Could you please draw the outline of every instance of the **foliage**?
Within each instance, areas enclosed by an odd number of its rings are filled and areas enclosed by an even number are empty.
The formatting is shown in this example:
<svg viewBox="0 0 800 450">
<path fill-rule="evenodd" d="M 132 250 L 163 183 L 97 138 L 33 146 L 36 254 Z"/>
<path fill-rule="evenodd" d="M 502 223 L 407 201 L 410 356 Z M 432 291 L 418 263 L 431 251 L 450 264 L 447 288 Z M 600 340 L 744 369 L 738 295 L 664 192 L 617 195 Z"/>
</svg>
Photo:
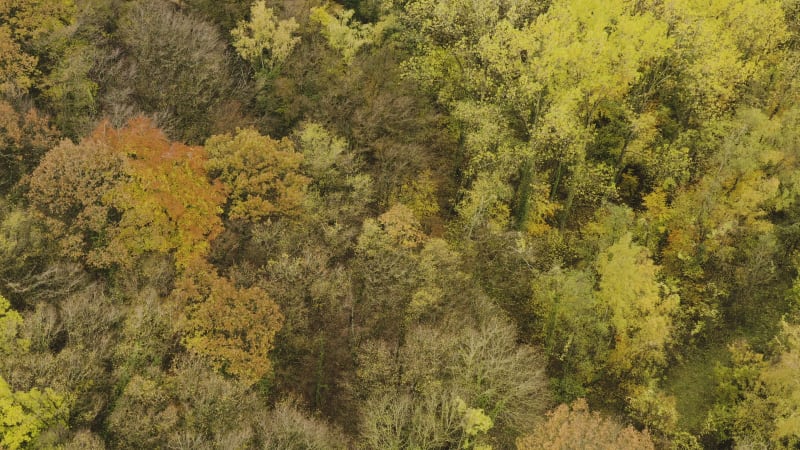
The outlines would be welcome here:
<svg viewBox="0 0 800 450">
<path fill-rule="evenodd" d="M 206 167 L 210 178 L 220 182 L 229 189 L 229 204 L 226 215 L 229 219 L 256 222 L 280 216 L 294 216 L 300 213 L 304 198 L 304 192 L 309 180 L 298 172 L 303 160 L 302 155 L 295 151 L 290 140 L 275 141 L 268 136 L 262 136 L 253 129 L 238 130 L 235 136 L 227 135 L 212 136 L 204 145 L 209 159 Z"/>
<path fill-rule="evenodd" d="M 548 413 L 548 420 L 536 428 L 532 434 L 517 441 L 517 447 L 521 450 L 560 448 L 611 449 L 617 448 L 636 449 L 652 449 L 656 448 L 647 432 L 640 432 L 629 426 L 625 426 L 611 419 L 601 417 L 598 412 L 590 412 L 586 399 L 578 399 L 570 405 L 563 404 L 554 410 Z"/>
<path fill-rule="evenodd" d="M 514 448 L 795 448 L 800 443 L 797 376 L 800 245 L 800 0 L 340 0 L 0 0 L 0 289 L 8 299 L 0 302 L 0 448 Z"/>
<path fill-rule="evenodd" d="M 35 387 L 27 391 L 14 391 L 4 377 L 0 375 L 0 443 L 5 448 L 16 450 L 35 443 L 38 436 L 47 429 L 52 427 L 65 426 L 69 411 L 69 401 L 67 396 L 56 392 L 49 387 L 42 390 Z M 9 302 L 0 295 L 0 353 L 6 359 L 21 351 L 26 351 L 29 343 L 18 337 L 18 328 L 22 323 L 22 317 L 10 307 Z"/>
<path fill-rule="evenodd" d="M 324 8 L 316 7 L 311 10 L 310 20 L 319 23 L 322 28 L 322 32 L 328 41 L 329 45 L 341 53 L 345 63 L 349 65 L 361 47 L 371 42 L 373 31 L 371 24 L 360 24 L 352 20 L 355 11 L 343 9 L 335 10 L 332 14 Z"/>
<path fill-rule="evenodd" d="M 656 280 L 658 267 L 653 264 L 644 248 L 631 242 L 631 235 L 627 234 L 599 255 L 596 265 L 599 276 L 598 305 L 599 312 L 606 315 L 613 330 L 614 346 L 608 357 L 609 370 L 611 374 L 632 380 L 653 378 L 658 368 L 666 363 L 665 347 L 670 339 L 672 318 L 678 306 L 679 299 L 676 294 L 669 292 L 667 287 Z"/>
<path fill-rule="evenodd" d="M 27 392 L 13 392 L 5 380 L 0 376 L 0 414 L 3 418 L 0 428 L 0 444 L 11 450 L 22 448 L 27 444 L 34 442 L 38 435 L 45 429 L 58 423 L 65 424 L 66 410 L 67 405 L 63 396 L 48 388 L 42 391 L 35 388 Z"/>
<path fill-rule="evenodd" d="M 29 199 L 38 210 L 50 217 L 54 232 L 62 233 L 66 256 L 84 257 L 88 264 L 98 267 L 115 265 L 129 267 L 140 257 L 151 252 L 174 254 L 178 268 L 185 268 L 192 260 L 204 256 L 208 250 L 208 240 L 220 233 L 221 225 L 218 216 L 223 198 L 222 186 L 209 184 L 205 177 L 203 149 L 170 142 L 149 120 L 137 119 L 118 131 L 106 123 L 99 125 L 94 134 L 77 145 L 65 141 L 48 153 L 31 178 Z M 110 224 L 107 219 L 116 215 L 116 219 Z"/>
<path fill-rule="evenodd" d="M 255 287 L 246 289 L 238 288 L 230 281 L 215 274 L 213 268 L 205 265 L 189 267 L 187 275 L 177 286 L 177 292 L 187 309 L 184 342 L 188 349 L 195 353 L 208 356 L 213 362 L 214 367 L 238 378 L 247 385 L 252 385 L 270 372 L 271 366 L 268 355 L 276 332 L 280 329 L 283 318 L 276 304 L 259 288 Z"/>
<path fill-rule="evenodd" d="M 211 134 L 214 114 L 223 106 L 222 98 L 231 90 L 232 82 L 225 43 L 215 27 L 194 16 L 184 14 L 167 2 L 155 0 L 142 0 L 127 4 L 124 13 L 117 23 L 123 58 L 119 58 L 110 72 L 109 88 L 104 99 L 106 113 L 115 119 L 115 124 L 121 124 L 139 114 L 153 115 L 159 126 L 173 138 L 198 144 Z"/>
<path fill-rule="evenodd" d="M 285 20 L 278 20 L 271 8 L 267 8 L 264 0 L 257 0 L 251 7 L 249 21 L 242 21 L 231 31 L 234 46 L 241 57 L 252 64 L 256 70 L 263 71 L 267 73 L 279 69 L 281 64 L 287 59 L 300 39 L 292 35 L 298 30 L 298 23 L 292 18 Z"/>
</svg>

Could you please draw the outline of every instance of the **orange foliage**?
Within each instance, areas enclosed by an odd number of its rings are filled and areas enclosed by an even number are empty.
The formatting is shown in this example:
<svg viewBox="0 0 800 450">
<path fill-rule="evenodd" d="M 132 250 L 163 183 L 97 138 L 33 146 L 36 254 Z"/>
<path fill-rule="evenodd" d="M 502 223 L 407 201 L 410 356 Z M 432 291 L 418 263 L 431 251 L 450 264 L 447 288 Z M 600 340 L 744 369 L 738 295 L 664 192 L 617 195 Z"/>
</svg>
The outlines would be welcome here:
<svg viewBox="0 0 800 450">
<path fill-rule="evenodd" d="M 185 326 L 184 345 L 193 352 L 209 357 L 217 369 L 234 376 L 248 385 L 255 383 L 272 370 L 268 354 L 271 349 L 275 334 L 281 329 L 283 318 L 277 305 L 262 289 L 255 287 L 246 289 L 238 288 L 229 280 L 218 275 L 213 267 L 205 263 L 199 262 L 188 267 L 186 274 L 178 284 L 174 294 L 186 305 L 187 320 Z"/>
<path fill-rule="evenodd" d="M 65 141 L 47 154 L 31 178 L 29 198 L 33 206 L 49 217 L 53 229 L 64 234 L 67 255 L 75 257 L 85 257 L 86 262 L 96 267 L 120 266 L 129 267 L 142 255 L 150 252 L 173 253 L 179 268 L 184 268 L 190 260 L 205 257 L 210 241 L 222 231 L 222 224 L 219 216 L 224 198 L 224 188 L 219 183 L 208 184 L 204 168 L 206 159 L 203 149 L 169 141 L 151 121 L 141 118 L 132 120 L 125 128 L 115 129 L 107 122 L 101 123 L 93 134 L 76 145 Z"/>
<path fill-rule="evenodd" d="M 597 412 L 590 412 L 585 399 L 578 399 L 570 406 L 563 404 L 548 414 L 548 420 L 537 428 L 533 433 L 518 440 L 516 445 L 519 450 L 581 449 L 592 450 L 615 450 L 619 449 L 636 450 L 655 450 L 654 445 L 648 433 L 638 431 L 630 427 L 625 427 L 613 420 L 601 417 Z"/>
<path fill-rule="evenodd" d="M 116 152 L 126 156 L 126 168 L 130 178 L 129 182 L 120 184 L 108 192 L 104 200 L 122 213 L 116 236 L 109 241 L 107 256 L 123 255 L 132 256 L 151 251 L 175 252 L 177 266 L 182 270 L 192 259 L 205 257 L 209 243 L 223 230 L 219 216 L 224 198 L 224 189 L 220 183 L 208 184 L 205 172 L 206 155 L 203 149 L 169 141 L 148 119 L 133 119 L 124 129 L 116 130 L 101 126 L 93 136 L 98 139 L 104 139 Z"/>
</svg>

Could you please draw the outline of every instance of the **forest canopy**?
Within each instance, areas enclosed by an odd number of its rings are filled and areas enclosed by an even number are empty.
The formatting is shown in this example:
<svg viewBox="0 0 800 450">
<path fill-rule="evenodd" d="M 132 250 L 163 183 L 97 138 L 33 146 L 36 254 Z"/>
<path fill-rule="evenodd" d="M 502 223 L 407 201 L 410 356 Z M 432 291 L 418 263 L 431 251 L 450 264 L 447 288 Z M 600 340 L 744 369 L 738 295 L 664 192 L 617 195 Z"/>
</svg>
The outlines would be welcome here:
<svg viewBox="0 0 800 450">
<path fill-rule="evenodd" d="M 800 0 L 0 0 L 0 447 L 10 449 L 523 449 L 693 449 L 798 448 L 800 438 Z"/>
</svg>

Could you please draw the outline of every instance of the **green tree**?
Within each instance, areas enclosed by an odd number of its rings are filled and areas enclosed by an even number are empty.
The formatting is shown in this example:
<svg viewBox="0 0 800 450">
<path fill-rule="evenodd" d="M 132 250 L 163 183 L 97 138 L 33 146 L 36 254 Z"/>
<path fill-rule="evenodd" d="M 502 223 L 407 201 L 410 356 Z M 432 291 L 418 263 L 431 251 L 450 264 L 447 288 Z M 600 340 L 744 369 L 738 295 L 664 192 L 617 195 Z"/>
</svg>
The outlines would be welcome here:
<svg viewBox="0 0 800 450">
<path fill-rule="evenodd" d="M 38 436 L 44 431 L 50 428 L 66 426 L 70 403 L 67 396 L 60 394 L 49 388 L 42 390 L 34 387 L 28 391 L 15 391 L 1 375 L 0 377 L 0 444 L 5 448 L 14 450 L 35 444 Z M 22 324 L 22 317 L 10 307 L 10 302 L 0 295 L 0 353 L 5 358 L 14 357 L 16 353 L 28 351 L 29 342 L 18 337 L 18 329 Z"/>
<path fill-rule="evenodd" d="M 51 427 L 60 425 L 65 427 L 66 423 L 68 404 L 63 396 L 48 388 L 43 391 L 34 388 L 26 392 L 12 391 L 4 379 L 0 376 L 0 415 L 3 419 L 0 423 L 0 444 L 11 450 L 23 448 L 35 442 L 41 432 Z"/>
</svg>

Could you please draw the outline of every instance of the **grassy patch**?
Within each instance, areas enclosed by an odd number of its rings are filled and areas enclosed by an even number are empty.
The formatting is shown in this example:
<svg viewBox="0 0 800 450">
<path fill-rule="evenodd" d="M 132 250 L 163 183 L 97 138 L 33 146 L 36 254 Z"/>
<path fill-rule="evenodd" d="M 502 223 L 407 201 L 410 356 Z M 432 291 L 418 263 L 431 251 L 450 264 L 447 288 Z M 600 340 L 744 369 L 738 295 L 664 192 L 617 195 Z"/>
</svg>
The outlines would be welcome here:
<svg viewBox="0 0 800 450">
<path fill-rule="evenodd" d="M 697 349 L 691 354 L 687 356 L 683 362 L 676 364 L 668 370 L 665 385 L 666 392 L 676 397 L 679 420 L 679 426 L 684 430 L 697 434 L 701 432 L 705 422 L 707 414 L 713 404 L 714 398 L 715 382 L 714 369 L 717 363 L 724 363 L 729 357 L 725 344 L 719 343 L 704 349 Z"/>
</svg>

